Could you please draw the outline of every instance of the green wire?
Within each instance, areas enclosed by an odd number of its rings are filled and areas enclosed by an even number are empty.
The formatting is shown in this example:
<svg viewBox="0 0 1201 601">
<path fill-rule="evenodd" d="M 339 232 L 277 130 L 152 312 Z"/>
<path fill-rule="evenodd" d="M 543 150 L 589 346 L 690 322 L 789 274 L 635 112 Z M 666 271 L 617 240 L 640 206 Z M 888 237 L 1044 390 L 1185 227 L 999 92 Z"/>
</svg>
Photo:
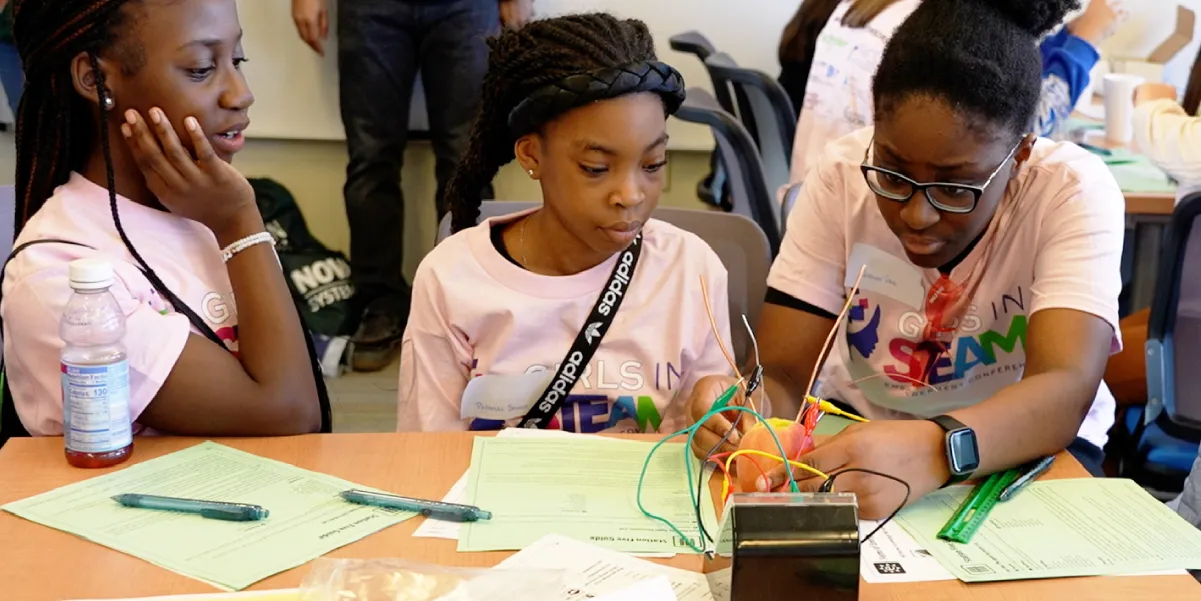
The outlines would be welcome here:
<svg viewBox="0 0 1201 601">
<path fill-rule="evenodd" d="M 690 427 L 671 434 L 657 442 L 648 454 L 640 474 L 636 496 L 637 506 L 644 516 L 665 525 L 696 553 L 701 554 L 706 552 L 693 543 L 691 538 L 686 535 L 672 522 L 647 510 L 642 501 L 642 491 L 649 465 L 656 451 L 664 444 L 670 440 L 681 435 L 688 434 L 685 451 L 686 487 L 689 491 L 690 499 L 695 507 L 697 500 L 696 493 L 692 487 L 691 445 L 696 432 L 709 418 L 725 411 L 739 411 L 751 414 L 764 423 L 765 418 L 750 408 L 738 406 L 724 407 L 715 407 Z M 786 453 L 774 430 L 768 426 L 768 431 L 780 452 L 780 457 L 786 457 Z M 790 469 L 786 469 L 792 492 L 799 492 L 799 487 Z"/>
</svg>

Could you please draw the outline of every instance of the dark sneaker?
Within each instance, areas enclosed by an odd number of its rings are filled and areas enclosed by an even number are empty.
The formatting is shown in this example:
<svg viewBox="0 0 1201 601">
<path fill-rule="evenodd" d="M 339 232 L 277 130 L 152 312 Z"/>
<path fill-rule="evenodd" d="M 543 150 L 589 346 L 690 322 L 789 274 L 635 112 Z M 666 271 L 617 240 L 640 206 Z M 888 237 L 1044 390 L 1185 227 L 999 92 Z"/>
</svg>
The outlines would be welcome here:
<svg viewBox="0 0 1201 601">
<path fill-rule="evenodd" d="M 352 339 L 354 349 L 351 360 L 351 366 L 354 371 L 364 371 L 368 372 L 382 370 L 394 362 L 399 354 L 400 344 L 408 316 L 408 299 L 390 298 L 379 298 L 370 304 L 365 311 L 358 330 Z"/>
<path fill-rule="evenodd" d="M 398 337 L 395 341 L 385 344 L 368 346 L 355 344 L 351 359 L 351 370 L 357 372 L 379 372 L 393 364 L 399 358 L 401 341 Z"/>
</svg>

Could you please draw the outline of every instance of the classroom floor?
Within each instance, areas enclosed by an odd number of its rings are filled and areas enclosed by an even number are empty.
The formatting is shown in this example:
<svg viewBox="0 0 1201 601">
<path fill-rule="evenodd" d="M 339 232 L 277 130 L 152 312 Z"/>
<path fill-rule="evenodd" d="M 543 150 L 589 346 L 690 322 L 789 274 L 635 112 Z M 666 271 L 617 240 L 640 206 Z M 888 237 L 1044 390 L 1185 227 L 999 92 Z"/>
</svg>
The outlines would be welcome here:
<svg viewBox="0 0 1201 601">
<path fill-rule="evenodd" d="M 396 427 L 398 376 L 399 362 L 377 373 L 347 373 L 336 379 L 327 380 L 327 388 L 330 394 L 335 432 L 394 432 Z"/>
</svg>

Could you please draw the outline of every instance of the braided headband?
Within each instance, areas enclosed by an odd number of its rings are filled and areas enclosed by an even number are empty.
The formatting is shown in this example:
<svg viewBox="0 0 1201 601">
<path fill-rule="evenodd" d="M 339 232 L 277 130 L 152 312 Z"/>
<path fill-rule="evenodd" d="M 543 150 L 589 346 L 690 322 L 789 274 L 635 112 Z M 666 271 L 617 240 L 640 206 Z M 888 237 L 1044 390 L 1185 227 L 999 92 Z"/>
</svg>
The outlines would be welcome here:
<svg viewBox="0 0 1201 601">
<path fill-rule="evenodd" d="M 679 71 L 657 60 L 601 69 L 587 73 L 571 75 L 537 90 L 516 106 L 508 115 L 508 124 L 513 134 L 519 136 L 530 132 L 546 121 L 569 110 L 592 102 L 640 92 L 653 92 L 662 96 L 668 114 L 674 114 L 685 99 L 684 81 Z"/>
</svg>

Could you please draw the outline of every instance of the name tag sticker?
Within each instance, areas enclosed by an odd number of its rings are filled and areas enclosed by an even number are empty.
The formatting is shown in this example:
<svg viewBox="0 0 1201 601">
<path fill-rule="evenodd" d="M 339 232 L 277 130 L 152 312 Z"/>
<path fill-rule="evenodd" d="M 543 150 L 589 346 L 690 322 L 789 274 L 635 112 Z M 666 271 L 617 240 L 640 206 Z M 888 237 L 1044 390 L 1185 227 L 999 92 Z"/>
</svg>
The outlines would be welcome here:
<svg viewBox="0 0 1201 601">
<path fill-rule="evenodd" d="M 915 309 L 920 309 L 924 306 L 925 292 L 921 271 L 904 260 L 870 245 L 859 243 L 854 246 L 848 262 L 848 268 L 844 285 L 849 289 L 853 286 L 861 268 L 866 265 L 860 289 L 887 296 Z"/>
<path fill-rule="evenodd" d="M 550 383 L 555 372 L 548 370 L 533 373 L 484 375 L 473 378 L 469 381 L 464 391 L 461 402 L 461 419 L 475 418 L 493 420 L 506 420 L 523 417 Z"/>
</svg>

